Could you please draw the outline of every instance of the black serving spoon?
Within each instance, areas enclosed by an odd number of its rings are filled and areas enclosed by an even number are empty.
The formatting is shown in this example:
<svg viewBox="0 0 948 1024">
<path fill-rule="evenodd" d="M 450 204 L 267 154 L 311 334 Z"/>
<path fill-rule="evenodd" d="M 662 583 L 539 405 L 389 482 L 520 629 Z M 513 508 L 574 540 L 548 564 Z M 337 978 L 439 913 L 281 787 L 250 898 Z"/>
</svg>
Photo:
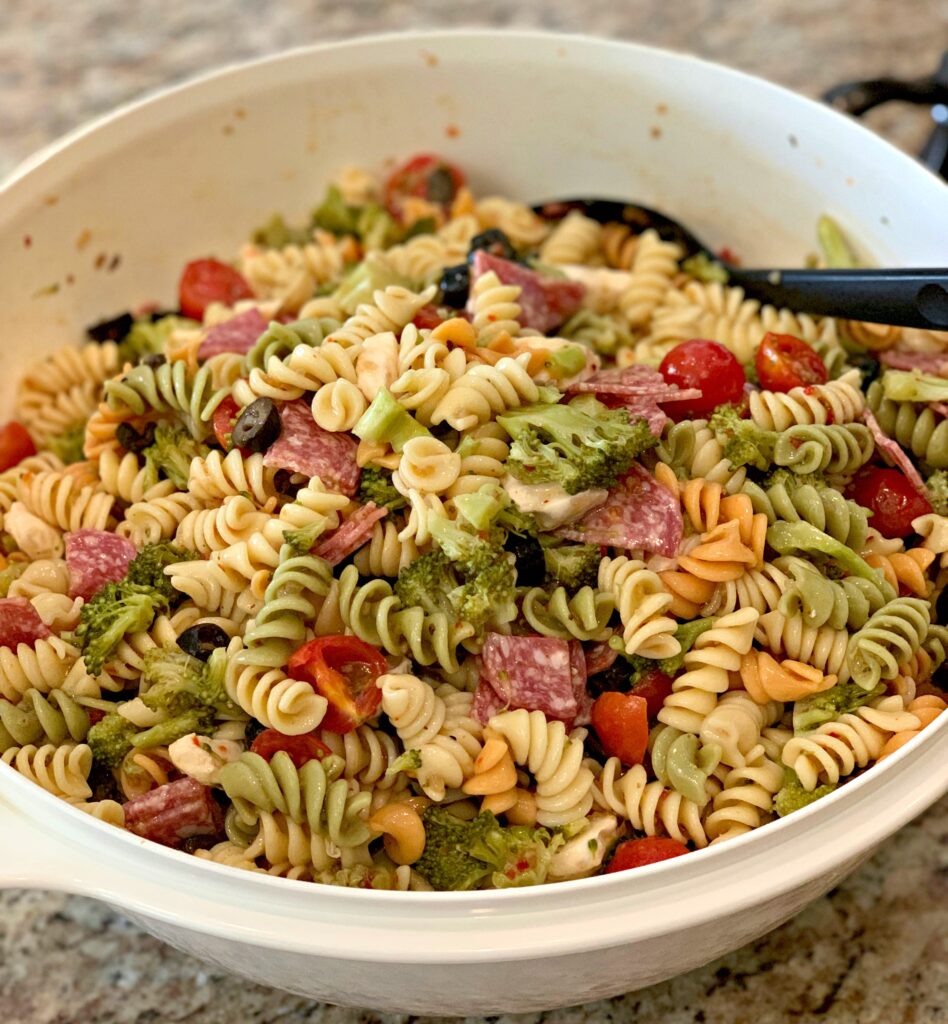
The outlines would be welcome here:
<svg viewBox="0 0 948 1024">
<path fill-rule="evenodd" d="M 746 269 L 726 262 L 683 226 L 663 213 L 641 205 L 606 199 L 567 199 L 538 204 L 532 208 L 544 218 L 559 219 L 574 209 L 601 223 L 617 222 L 629 225 L 638 233 L 652 227 L 663 240 L 677 243 L 688 256 L 702 254 L 721 264 L 728 275 L 728 284 L 742 287 L 748 296 L 776 306 L 785 306 L 797 311 L 892 325 L 942 330 L 948 329 L 948 268 L 862 269 Z"/>
</svg>

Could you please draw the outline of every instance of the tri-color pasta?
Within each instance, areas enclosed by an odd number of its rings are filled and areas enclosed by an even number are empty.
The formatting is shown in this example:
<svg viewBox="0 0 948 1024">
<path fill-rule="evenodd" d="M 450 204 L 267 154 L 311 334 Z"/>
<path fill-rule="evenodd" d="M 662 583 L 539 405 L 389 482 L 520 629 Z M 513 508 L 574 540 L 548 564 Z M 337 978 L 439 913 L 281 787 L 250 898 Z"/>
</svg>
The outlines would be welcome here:
<svg viewBox="0 0 948 1024">
<path fill-rule="evenodd" d="M 727 841 L 799 809 L 912 742 L 946 710 L 944 592 L 948 577 L 948 401 L 947 336 L 932 335 L 917 352 L 896 327 L 820 319 L 762 305 L 726 283 L 724 270 L 650 230 L 598 218 L 608 203 L 536 210 L 503 196 L 473 197 L 457 167 L 419 156 L 384 185 L 365 170 L 347 167 L 303 228 L 274 217 L 227 263 L 200 259 L 184 267 L 177 312 L 121 315 L 27 369 L 1 438 L 19 446 L 0 474 L 0 761 L 92 817 L 224 866 L 329 884 L 408 890 L 504 887 L 583 877 L 636 861 L 639 842 L 656 858 Z"/>
</svg>

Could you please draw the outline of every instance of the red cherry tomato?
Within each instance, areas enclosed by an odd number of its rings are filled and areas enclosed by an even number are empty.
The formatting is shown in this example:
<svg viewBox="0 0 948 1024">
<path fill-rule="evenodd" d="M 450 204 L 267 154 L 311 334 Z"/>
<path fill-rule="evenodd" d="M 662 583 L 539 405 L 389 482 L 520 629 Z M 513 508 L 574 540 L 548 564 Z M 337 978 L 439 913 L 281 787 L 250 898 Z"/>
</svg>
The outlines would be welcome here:
<svg viewBox="0 0 948 1024">
<path fill-rule="evenodd" d="M 229 451 L 232 446 L 231 434 L 235 423 L 240 411 L 240 406 L 233 397 L 227 395 L 215 409 L 212 418 L 213 430 L 218 442 L 225 451 Z"/>
<path fill-rule="evenodd" d="M 919 516 L 932 512 L 932 506 L 915 488 L 904 474 L 893 468 L 874 467 L 859 474 L 850 487 L 850 495 L 857 503 L 871 511 L 870 525 L 887 538 L 902 538 L 912 534 L 912 521 Z"/>
<path fill-rule="evenodd" d="M 591 723 L 607 755 L 618 757 L 624 765 L 631 766 L 641 763 L 648 745 L 648 708 L 646 700 L 640 696 L 610 691 L 602 694 L 594 703 L 591 714 Z"/>
<path fill-rule="evenodd" d="M 829 379 L 825 363 L 810 345 L 795 336 L 768 332 L 764 336 L 758 348 L 755 359 L 755 366 L 761 387 L 770 391 L 787 392 L 794 388 L 824 383 Z"/>
<path fill-rule="evenodd" d="M 0 427 L 0 473 L 19 464 L 23 459 L 36 454 L 36 448 L 26 428 L 16 421 L 10 421 Z"/>
<path fill-rule="evenodd" d="M 657 717 L 667 696 L 671 695 L 673 683 L 672 678 L 657 669 L 653 669 L 644 673 L 633 686 L 633 694 L 646 700 L 648 715 L 650 719 Z"/>
<path fill-rule="evenodd" d="M 612 873 L 636 868 L 659 862 L 686 854 L 690 852 L 685 845 L 669 838 L 661 837 L 647 837 L 647 838 L 628 840 L 618 845 L 605 873 Z"/>
<path fill-rule="evenodd" d="M 252 292 L 247 282 L 235 269 L 217 260 L 208 258 L 189 262 L 184 268 L 179 283 L 179 305 L 183 316 L 202 321 L 206 307 L 214 301 L 232 305 L 239 300 L 252 297 Z"/>
<path fill-rule="evenodd" d="M 323 728 L 336 733 L 347 733 L 375 714 L 381 702 L 381 691 L 375 686 L 377 678 L 388 670 L 387 661 L 378 649 L 354 636 L 332 635 L 317 638 L 305 644 L 292 655 L 288 662 L 287 673 L 291 678 L 306 681 L 330 703 L 322 724 Z"/>
<path fill-rule="evenodd" d="M 743 395 L 745 375 L 740 363 L 727 348 L 715 341 L 694 339 L 675 346 L 664 358 L 659 368 L 666 382 L 678 385 L 681 389 L 698 388 L 703 392 L 700 398 L 660 403 L 662 408 L 674 421 L 708 416 L 719 405 L 739 402 Z"/>
<path fill-rule="evenodd" d="M 285 735 L 273 729 L 264 729 L 252 742 L 250 750 L 268 761 L 280 750 L 287 753 L 297 768 L 301 768 L 306 762 L 328 756 L 333 751 L 312 734 L 305 734 L 293 736 Z"/>
<path fill-rule="evenodd" d="M 438 156 L 431 154 L 418 154 L 410 159 L 391 174 L 385 186 L 385 205 L 392 216 L 401 219 L 405 199 L 409 197 L 421 198 L 437 204 L 447 211 L 457 192 L 465 184 L 465 176 L 461 170 Z"/>
<path fill-rule="evenodd" d="M 427 304 L 420 309 L 411 322 L 419 329 L 433 329 L 444 322 L 444 318 L 439 314 L 437 308 L 431 304 Z"/>
</svg>

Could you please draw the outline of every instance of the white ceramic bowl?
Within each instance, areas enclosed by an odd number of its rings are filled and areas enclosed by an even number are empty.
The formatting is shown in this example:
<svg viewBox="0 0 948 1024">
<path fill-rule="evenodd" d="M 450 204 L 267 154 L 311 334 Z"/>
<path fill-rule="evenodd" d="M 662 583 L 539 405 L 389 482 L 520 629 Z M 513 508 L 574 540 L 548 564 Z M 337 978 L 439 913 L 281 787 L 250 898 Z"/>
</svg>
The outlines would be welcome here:
<svg viewBox="0 0 948 1024">
<path fill-rule="evenodd" d="M 531 199 L 574 194 L 634 197 L 675 214 L 714 244 L 728 243 L 750 261 L 798 262 L 812 245 L 816 217 L 828 210 L 879 260 L 902 266 L 948 263 L 948 189 L 901 153 L 830 110 L 771 85 L 688 57 L 625 44 L 540 34 L 475 31 L 378 38 L 305 50 L 220 73 L 127 108 L 74 135 L 27 163 L 0 192 L 0 297 L 4 345 L 2 387 L 7 398 L 26 362 L 78 338 L 84 324 L 147 300 L 171 301 L 181 263 L 199 254 L 230 254 L 250 228 L 278 209 L 299 216 L 314 204 L 331 172 L 346 162 L 374 165 L 421 150 L 440 151 L 466 168 L 475 188 Z M 753 939 L 785 920 L 839 881 L 890 834 L 928 806 L 948 789 L 948 715 L 881 766 L 799 813 L 742 838 L 669 864 L 531 890 L 458 894 L 377 893 L 343 890 L 238 873 L 155 845 L 93 821 L 0 765 L 0 885 L 60 889 L 104 899 L 171 944 L 257 981 L 332 1002 L 419 1013 L 475 1014 L 543 1009 L 616 994 L 684 972 Z"/>
</svg>

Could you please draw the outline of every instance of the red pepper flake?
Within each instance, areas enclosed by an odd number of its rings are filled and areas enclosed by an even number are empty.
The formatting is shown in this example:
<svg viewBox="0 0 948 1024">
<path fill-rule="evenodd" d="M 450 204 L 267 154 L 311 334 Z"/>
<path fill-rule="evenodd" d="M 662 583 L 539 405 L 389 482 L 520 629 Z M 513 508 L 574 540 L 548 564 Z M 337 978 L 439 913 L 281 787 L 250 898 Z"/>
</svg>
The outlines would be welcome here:
<svg viewBox="0 0 948 1024">
<path fill-rule="evenodd" d="M 24 248 L 31 248 L 33 241 L 31 235 L 27 234 L 23 236 L 23 242 Z"/>
</svg>

